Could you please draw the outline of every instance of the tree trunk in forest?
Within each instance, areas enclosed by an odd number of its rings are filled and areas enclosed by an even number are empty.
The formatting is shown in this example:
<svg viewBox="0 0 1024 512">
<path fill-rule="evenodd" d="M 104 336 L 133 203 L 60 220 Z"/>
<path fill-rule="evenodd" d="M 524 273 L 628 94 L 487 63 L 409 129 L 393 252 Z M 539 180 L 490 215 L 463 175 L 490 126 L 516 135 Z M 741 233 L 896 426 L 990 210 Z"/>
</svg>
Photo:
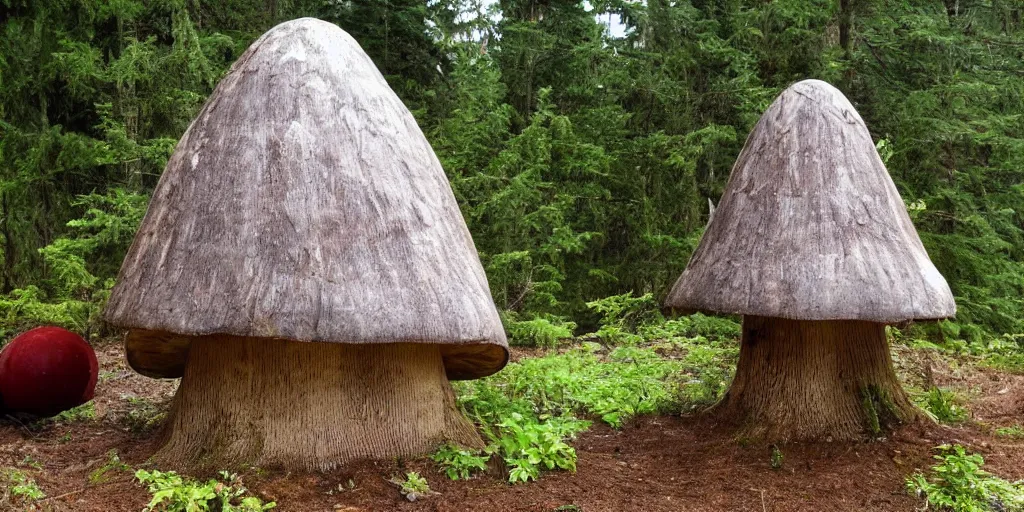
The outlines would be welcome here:
<svg viewBox="0 0 1024 512">
<path fill-rule="evenodd" d="M 0 293 L 6 294 L 10 292 L 14 287 L 13 283 L 14 269 L 16 257 L 16 248 L 11 220 L 12 216 L 8 193 L 0 193 L 0 235 L 4 240 L 4 249 L 3 253 L 4 263 L 4 271 L 2 288 L 0 288 Z"/>
<path fill-rule="evenodd" d="M 744 435 L 768 441 L 809 440 L 851 440 L 882 433 L 890 425 L 919 418 L 920 414 L 904 392 L 894 372 L 883 324 L 865 321 L 842 320 L 830 321 L 801 321 L 767 317 L 745 316 L 739 364 L 731 388 L 715 410 L 725 417 L 742 423 Z"/>
<path fill-rule="evenodd" d="M 382 459 L 425 454 L 446 441 L 482 449 L 483 443 L 471 422 L 460 413 L 445 373 L 439 346 L 422 344 L 358 344 L 301 342 L 227 336 L 196 339 L 191 347 L 183 379 L 174 400 L 164 447 L 158 452 L 157 459 L 172 466 L 221 469 L 247 464 L 324 471 L 346 462 L 364 458 Z"/>
<path fill-rule="evenodd" d="M 840 0 L 839 25 L 839 39 L 840 45 L 844 53 L 844 56 L 848 61 L 851 57 L 850 40 L 850 36 L 853 18 L 851 4 L 852 0 Z"/>
</svg>

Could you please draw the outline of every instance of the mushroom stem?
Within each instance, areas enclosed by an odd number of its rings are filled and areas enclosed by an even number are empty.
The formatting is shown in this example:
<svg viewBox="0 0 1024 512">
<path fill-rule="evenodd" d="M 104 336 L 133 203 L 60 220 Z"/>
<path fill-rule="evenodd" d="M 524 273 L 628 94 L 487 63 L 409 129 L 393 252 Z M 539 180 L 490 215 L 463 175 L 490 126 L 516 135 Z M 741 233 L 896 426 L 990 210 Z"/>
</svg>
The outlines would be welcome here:
<svg viewBox="0 0 1024 512">
<path fill-rule="evenodd" d="M 168 425 L 167 442 L 155 457 L 168 465 L 222 469 L 244 465 L 277 466 L 293 469 L 326 470 L 363 457 L 383 459 L 427 453 L 446 441 L 478 448 L 484 444 L 473 426 L 459 411 L 445 372 L 439 346 L 409 343 L 365 345 L 341 343 L 313 343 L 228 336 L 211 336 L 194 340 Z"/>
<path fill-rule="evenodd" d="M 922 415 L 908 398 L 895 375 L 883 324 L 856 320 L 802 321 L 768 317 L 746 316 L 743 321 L 742 343 L 737 372 L 729 391 L 716 408 L 716 414 L 742 422 L 744 435 L 768 441 L 804 440 L 850 440 L 860 438 L 866 434 L 877 435 L 894 424 L 918 419 Z"/>
</svg>

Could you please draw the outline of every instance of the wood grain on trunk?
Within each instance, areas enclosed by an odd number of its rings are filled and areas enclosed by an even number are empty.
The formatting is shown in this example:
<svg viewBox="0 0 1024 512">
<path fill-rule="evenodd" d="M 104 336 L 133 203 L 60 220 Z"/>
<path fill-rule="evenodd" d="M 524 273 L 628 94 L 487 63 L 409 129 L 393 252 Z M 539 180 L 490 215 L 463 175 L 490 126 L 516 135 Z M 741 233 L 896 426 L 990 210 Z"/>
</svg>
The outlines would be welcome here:
<svg viewBox="0 0 1024 512">
<path fill-rule="evenodd" d="M 484 445 L 472 424 L 458 410 L 437 345 L 409 344 L 364 345 L 270 341 L 259 338 L 216 336 L 193 341 L 184 377 L 174 400 L 166 440 L 156 459 L 175 467 L 222 469 L 246 464 L 317 470 L 328 470 L 346 462 L 366 458 L 384 459 L 427 454 L 445 441 L 481 449 Z"/>
<path fill-rule="evenodd" d="M 895 375 L 883 324 L 865 321 L 800 321 L 747 315 L 744 319 L 740 358 L 735 377 L 727 394 L 716 407 L 716 412 L 741 423 L 745 435 L 772 441 L 803 440 L 849 440 L 861 438 L 866 434 L 880 434 L 889 426 L 919 418 L 920 413 L 908 398 Z"/>
</svg>

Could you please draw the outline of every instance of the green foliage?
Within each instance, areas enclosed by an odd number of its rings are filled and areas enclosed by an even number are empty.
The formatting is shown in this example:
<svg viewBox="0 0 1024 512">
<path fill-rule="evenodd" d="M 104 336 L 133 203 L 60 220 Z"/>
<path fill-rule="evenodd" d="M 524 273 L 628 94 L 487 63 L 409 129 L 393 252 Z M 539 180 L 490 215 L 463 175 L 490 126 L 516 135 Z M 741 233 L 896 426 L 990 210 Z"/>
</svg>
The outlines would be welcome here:
<svg viewBox="0 0 1024 512">
<path fill-rule="evenodd" d="M 41 324 L 57 325 L 88 334 L 90 330 L 98 328 L 100 323 L 99 315 L 114 282 L 111 278 L 102 279 L 96 275 L 113 276 L 120 265 L 120 256 L 126 251 L 145 212 L 147 201 L 145 196 L 120 189 L 112 189 L 106 195 L 92 194 L 81 196 L 72 205 L 84 209 L 84 217 L 69 221 L 67 234 L 39 250 L 50 271 L 41 288 L 34 285 L 14 290 L 6 296 L 0 296 L 0 329 L 7 331 L 23 330 Z"/>
<path fill-rule="evenodd" d="M 586 347 L 569 350 L 565 353 L 524 360 L 508 366 L 501 374 L 492 377 L 512 398 L 528 400 L 534 410 L 553 415 L 576 411 L 596 416 L 606 423 L 617 427 L 634 415 L 667 412 L 679 407 L 679 384 L 676 380 L 682 369 L 681 363 L 661 358 L 653 349 L 626 347 L 617 348 L 603 358 Z"/>
<path fill-rule="evenodd" d="M 53 421 L 59 423 L 71 423 L 89 421 L 96 419 L 95 405 L 93 401 L 89 401 L 84 404 L 62 412 L 52 418 Z"/>
<path fill-rule="evenodd" d="M 664 320 L 658 312 L 660 305 L 650 293 L 636 298 L 630 293 L 608 297 L 587 303 L 588 308 L 602 315 L 600 323 L 603 326 L 615 326 L 634 331 L 640 326 Z"/>
<path fill-rule="evenodd" d="M 509 470 L 509 479 L 510 483 L 525 482 L 539 478 L 541 469 L 553 470 L 558 469 L 576 471 L 576 451 L 565 441 L 589 426 L 589 422 L 583 421 L 570 417 L 548 417 L 541 421 L 532 416 L 513 412 L 506 416 L 496 426 L 498 433 L 487 432 L 491 442 L 487 449 L 488 453 L 497 454 L 505 461 Z"/>
<path fill-rule="evenodd" d="M 781 469 L 783 466 L 784 456 L 782 452 L 777 445 L 772 445 L 771 450 L 769 462 L 772 469 L 777 470 Z"/>
<path fill-rule="evenodd" d="M 505 314 L 503 322 L 510 344 L 516 346 L 545 347 L 550 348 L 556 346 L 560 340 L 572 338 L 576 324 L 559 317 L 550 316 L 533 318 L 528 320 L 516 320 L 514 314 Z"/>
<path fill-rule="evenodd" d="M 558 416 L 535 412 L 533 404 L 523 397 L 510 395 L 505 392 L 503 384 L 483 379 L 481 380 L 455 383 L 459 391 L 459 402 L 468 415 L 480 425 L 489 441 L 485 452 L 491 456 L 496 456 L 506 464 L 511 482 L 524 482 L 539 477 L 541 469 L 560 469 L 575 470 L 576 451 L 566 442 L 588 427 L 590 422 L 580 420 L 568 413 Z"/>
<path fill-rule="evenodd" d="M 0 505 L 5 502 L 22 503 L 27 504 L 45 498 L 45 494 L 36 483 L 34 479 L 29 476 L 24 472 L 13 468 L 9 468 L 0 473 L 3 478 L 3 496 L 0 496 Z"/>
<path fill-rule="evenodd" d="M 167 414 L 167 408 L 154 403 L 147 398 L 130 395 L 123 395 L 121 398 L 127 402 L 129 406 L 128 410 L 122 418 L 122 423 L 132 432 L 138 434 L 147 432 L 151 430 L 162 423 Z"/>
<path fill-rule="evenodd" d="M 76 331 L 87 323 L 93 311 L 89 305 L 76 301 L 69 300 L 52 302 L 47 300 L 45 294 L 36 286 L 30 285 L 22 289 L 18 289 L 5 296 L 0 296 L 0 332 L 3 336 L 8 338 L 17 333 L 39 325 L 53 325 L 62 326 Z"/>
<path fill-rule="evenodd" d="M 149 471 L 141 469 L 135 472 L 135 477 L 152 494 L 152 498 L 144 511 L 181 512 L 188 512 L 200 510 L 214 512 L 256 512 L 268 510 L 276 507 L 276 502 L 265 503 L 259 498 L 247 495 L 248 491 L 236 475 L 221 471 L 218 478 L 202 482 L 182 477 L 172 471 L 164 472 L 157 470 Z"/>
<path fill-rule="evenodd" d="M 714 316 L 707 316 L 699 313 L 692 315 L 678 318 L 661 323 L 655 323 L 641 327 L 638 332 L 645 338 L 652 339 L 679 340 L 689 338 L 701 339 L 711 343 L 734 342 L 740 338 L 741 332 L 741 325 L 732 319 Z"/>
<path fill-rule="evenodd" d="M 975 344 L 975 347 L 981 345 L 980 349 L 974 349 L 983 357 L 982 364 L 1004 371 L 1020 374 L 1024 374 L 1024 334 L 1004 334 L 999 337 L 986 337 L 983 344 Z"/>
<path fill-rule="evenodd" d="M 504 460 L 511 482 L 521 482 L 538 478 L 542 470 L 575 469 L 575 453 L 568 441 L 591 424 L 577 416 L 595 417 L 617 429 L 636 415 L 674 412 L 706 406 L 718 399 L 728 384 L 728 376 L 739 352 L 734 340 L 717 340 L 719 334 L 735 330 L 735 324 L 714 322 L 712 328 L 702 320 L 683 319 L 669 325 L 647 327 L 662 336 L 653 344 L 615 347 L 609 351 L 597 343 L 587 342 L 560 353 L 554 353 L 509 364 L 502 372 L 483 379 L 453 383 L 461 406 L 482 428 L 490 442 L 486 452 Z M 717 337 L 714 342 L 700 336 L 685 337 L 699 330 Z M 457 452 L 434 456 L 454 459 Z M 456 471 L 448 469 L 450 477 Z"/>
<path fill-rule="evenodd" d="M 639 297 L 635 297 L 630 293 L 608 297 L 586 303 L 589 309 L 601 315 L 600 328 L 594 335 L 609 344 L 640 343 L 644 338 L 635 334 L 638 328 L 654 323 L 659 323 L 664 320 L 659 311 L 659 305 L 651 293 Z"/>
<path fill-rule="evenodd" d="M 128 0 L 111 4 L 84 4 L 73 9 L 45 2 L 9 4 L 0 24 L 4 85 L 0 90 L 0 251 L 0 294 L 40 284 L 65 289 L 46 290 L 49 300 L 82 299 L 76 296 L 114 276 L 106 262 L 118 261 L 124 253 L 111 248 L 93 256 L 101 266 L 88 269 L 94 259 L 75 253 L 79 248 L 57 243 L 78 211 L 73 199 L 79 196 L 112 196 L 118 188 L 141 194 L 153 186 L 172 148 L 227 65 L 236 57 L 236 41 L 220 32 L 197 29 L 188 2 L 144 2 Z M 52 245 L 50 252 L 37 250 Z"/>
<path fill-rule="evenodd" d="M 960 445 L 942 445 L 936 448 L 940 452 L 933 457 L 940 462 L 932 467 L 930 477 L 918 473 L 908 478 L 906 484 L 909 491 L 926 500 L 926 505 L 934 507 L 938 510 L 946 510 L 954 512 L 987 512 L 993 510 L 1024 510 L 1024 482 L 1008 482 L 981 469 L 984 464 L 983 456 L 976 454 L 970 454 Z"/>
<path fill-rule="evenodd" d="M 1024 439 L 1024 426 L 1017 424 L 1012 426 L 996 428 L 995 433 L 997 436 L 1006 438 L 1019 440 Z"/>
<path fill-rule="evenodd" d="M 83 404 L 61 412 L 55 416 L 39 419 L 28 425 L 33 429 L 40 429 L 55 425 L 66 425 L 71 423 L 88 422 L 95 420 L 96 418 L 95 406 L 93 400 Z"/>
<path fill-rule="evenodd" d="M 465 479 L 469 479 L 472 473 L 478 471 L 485 471 L 487 468 L 488 457 L 479 454 L 478 452 L 464 449 L 450 444 L 446 444 L 438 449 L 431 457 L 435 462 L 439 464 L 449 478 L 453 480 Z"/>
<path fill-rule="evenodd" d="M 962 400 L 952 390 L 944 390 L 937 387 L 933 387 L 923 394 L 915 397 L 915 402 L 935 419 L 940 422 L 950 424 L 961 423 L 965 421 L 969 418 L 969 412 L 962 404 Z"/>
<path fill-rule="evenodd" d="M 443 164 L 473 237 L 513 344 L 549 347 L 572 331 L 592 332 L 605 344 L 640 344 L 657 322 L 657 303 L 685 266 L 708 220 L 708 203 L 718 203 L 746 134 L 783 86 L 804 78 L 829 79 L 849 96 L 865 120 L 930 255 L 949 282 L 958 304 L 958 320 L 925 332 L 930 342 L 973 348 L 1024 330 L 1024 64 L 1020 54 L 1024 25 L 1017 6 L 1005 3 L 875 2 L 772 2 L 603 2 L 321 1 L 194 3 L 127 0 L 111 3 L 86 2 L 73 8 L 44 2 L 10 3 L 0 18 L 3 84 L 0 93 L 0 336 L 46 322 L 90 334 L 104 328 L 97 317 L 148 197 L 173 147 L 225 70 L 256 37 L 278 21 L 312 15 L 337 23 L 354 36 L 413 112 Z M 1015 347 L 985 357 L 995 367 L 1024 372 L 1019 339 Z M 602 22 L 613 16 L 622 22 L 610 31 Z"/>
<path fill-rule="evenodd" d="M 405 478 L 397 477 L 393 478 L 391 482 L 399 486 L 401 494 L 410 501 L 416 501 L 418 498 L 437 493 L 431 490 L 426 479 L 416 472 L 412 471 L 406 473 Z"/>
<path fill-rule="evenodd" d="M 124 472 L 131 473 L 131 467 L 121 461 L 120 457 L 116 449 L 107 452 L 107 459 L 106 463 L 89 474 L 89 483 L 94 485 L 108 481 L 111 477 L 111 473 Z"/>
<path fill-rule="evenodd" d="M 892 331 L 896 339 L 902 341 L 913 348 L 926 349 L 952 354 L 970 356 L 982 365 L 1006 372 L 1024 374 L 1024 334 L 1005 334 L 994 336 L 979 329 L 975 326 L 964 327 L 952 321 L 944 321 L 935 326 L 931 326 L 926 329 L 914 326 L 906 333 Z M 945 341 L 935 342 L 923 338 L 929 337 L 929 333 L 921 331 L 938 331 L 938 337 Z M 965 336 L 969 341 L 960 336 L 968 331 L 972 331 Z"/>
</svg>

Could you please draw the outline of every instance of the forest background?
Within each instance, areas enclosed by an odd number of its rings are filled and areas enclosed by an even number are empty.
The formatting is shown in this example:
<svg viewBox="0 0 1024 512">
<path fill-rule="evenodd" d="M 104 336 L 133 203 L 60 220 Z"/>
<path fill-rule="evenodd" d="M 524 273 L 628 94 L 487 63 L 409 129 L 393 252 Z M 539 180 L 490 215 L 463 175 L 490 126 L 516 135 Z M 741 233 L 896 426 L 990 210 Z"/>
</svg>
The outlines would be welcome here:
<svg viewBox="0 0 1024 512">
<path fill-rule="evenodd" d="M 981 345 L 992 339 L 1023 341 L 1024 319 L 1024 0 L 593 0 L 585 2 L 566 0 L 219 0 L 0 0 L 0 335 L 42 323 L 60 324 L 92 335 L 108 334 L 98 315 L 164 165 L 179 138 L 229 66 L 256 37 L 278 22 L 308 15 L 334 22 L 355 36 L 412 111 L 442 161 L 487 270 L 493 293 L 513 342 L 532 344 L 594 329 L 609 309 L 641 311 L 661 298 L 685 266 L 749 131 L 776 95 L 793 81 L 817 77 L 839 86 L 862 114 L 934 262 L 950 283 L 959 308 L 958 319 L 922 328 L 934 339 Z"/>
</svg>

